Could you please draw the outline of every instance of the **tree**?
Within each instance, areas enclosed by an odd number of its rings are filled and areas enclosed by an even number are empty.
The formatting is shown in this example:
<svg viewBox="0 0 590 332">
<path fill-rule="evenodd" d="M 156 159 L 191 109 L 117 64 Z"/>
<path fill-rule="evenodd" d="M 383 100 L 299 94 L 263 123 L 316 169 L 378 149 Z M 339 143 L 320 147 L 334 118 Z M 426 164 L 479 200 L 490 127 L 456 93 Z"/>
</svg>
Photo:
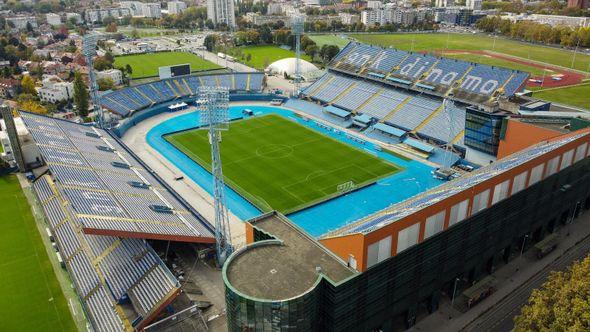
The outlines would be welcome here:
<svg viewBox="0 0 590 332">
<path fill-rule="evenodd" d="M 74 97 L 73 95 L 74 103 L 79 115 L 84 117 L 88 115 L 89 101 L 89 94 L 85 83 L 82 78 L 82 75 L 76 71 L 74 81 Z"/>
<path fill-rule="evenodd" d="M 28 75 L 24 75 L 21 81 L 21 84 L 23 93 L 28 94 L 34 96 L 38 95 L 37 94 L 35 87 L 35 83 L 33 79 Z"/>
<path fill-rule="evenodd" d="M 106 26 L 105 31 L 111 33 L 117 32 L 117 24 L 115 22 L 111 22 Z"/>
<path fill-rule="evenodd" d="M 131 64 L 126 64 L 125 67 L 125 71 L 130 75 L 132 74 L 133 70 L 131 66 L 129 65 Z"/>
<path fill-rule="evenodd" d="M 324 44 L 320 50 L 319 52 L 320 56 L 326 62 L 328 62 L 332 60 L 332 58 L 338 54 L 340 50 L 338 46 L 334 45 L 328 45 Z"/>
<path fill-rule="evenodd" d="M 33 113 L 40 114 L 47 114 L 48 110 L 40 104 L 37 101 L 35 97 L 29 94 L 24 94 L 19 95 L 17 100 L 19 109 L 22 110 Z"/>
<path fill-rule="evenodd" d="M 590 300 L 588 296 L 590 292 L 590 256 L 587 256 L 583 261 L 574 263 L 568 270 L 564 271 L 553 272 L 540 289 L 533 290 L 527 305 L 523 307 L 520 315 L 515 318 L 515 331 L 590 331 Z"/>
<path fill-rule="evenodd" d="M 114 87 L 114 83 L 112 79 L 108 77 L 103 77 L 105 78 L 98 79 L 97 82 L 98 86 L 100 91 L 104 91 L 112 89 Z"/>
<path fill-rule="evenodd" d="M 212 52 L 214 49 L 216 45 L 218 37 L 216 36 L 218 35 L 210 34 L 206 36 L 204 40 L 204 45 L 209 52 Z"/>
</svg>

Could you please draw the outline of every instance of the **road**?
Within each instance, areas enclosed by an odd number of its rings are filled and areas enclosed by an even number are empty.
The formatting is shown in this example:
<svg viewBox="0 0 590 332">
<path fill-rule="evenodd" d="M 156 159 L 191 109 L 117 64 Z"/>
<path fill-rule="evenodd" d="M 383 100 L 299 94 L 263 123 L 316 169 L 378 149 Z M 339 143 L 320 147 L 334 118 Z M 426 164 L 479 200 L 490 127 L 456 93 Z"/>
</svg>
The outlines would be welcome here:
<svg viewBox="0 0 590 332">
<path fill-rule="evenodd" d="M 489 310 L 472 322 L 463 328 L 462 331 L 478 331 L 501 332 L 511 331 L 514 327 L 513 318 L 520 312 L 520 308 L 526 303 L 533 289 L 538 288 L 545 282 L 551 271 L 564 270 L 576 260 L 583 258 L 590 252 L 590 236 L 581 241 L 547 266 L 495 305 Z"/>
</svg>

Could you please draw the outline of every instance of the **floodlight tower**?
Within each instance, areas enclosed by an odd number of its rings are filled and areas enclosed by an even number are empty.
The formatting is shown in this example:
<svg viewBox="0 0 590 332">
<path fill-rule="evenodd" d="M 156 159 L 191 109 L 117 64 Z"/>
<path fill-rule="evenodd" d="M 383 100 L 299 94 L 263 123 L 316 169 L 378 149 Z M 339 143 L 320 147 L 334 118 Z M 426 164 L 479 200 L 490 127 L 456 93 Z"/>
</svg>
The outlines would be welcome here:
<svg viewBox="0 0 590 332">
<path fill-rule="evenodd" d="M 296 61 L 295 76 L 293 81 L 294 83 L 294 90 L 295 88 L 294 95 L 296 96 L 299 94 L 300 90 L 302 76 L 301 75 L 301 36 L 304 31 L 304 20 L 305 22 L 304 16 L 300 15 L 294 15 L 291 20 L 291 28 L 292 32 L 295 36 L 296 40 Z"/>
<path fill-rule="evenodd" d="M 454 134 L 454 115 L 452 110 L 454 105 L 453 101 L 446 97 L 443 101 L 443 108 L 447 115 L 449 135 L 446 146 L 447 153 L 444 159 L 445 164 L 444 167 L 450 167 L 451 160 L 450 159 L 450 154 L 453 148 L 452 140 L 454 139 L 453 132 Z"/>
<path fill-rule="evenodd" d="M 217 262 L 220 267 L 232 252 L 231 237 L 228 213 L 225 202 L 224 187 L 224 183 L 220 153 L 221 131 L 228 130 L 229 116 L 228 104 L 229 102 L 229 90 L 224 87 L 201 86 L 199 90 L 200 123 L 208 128 L 209 141 L 211 145 L 211 163 L 212 173 L 214 180 L 214 194 L 215 228 Z"/>
<path fill-rule="evenodd" d="M 82 50 L 85 57 L 88 68 L 90 85 L 90 94 L 92 99 L 93 105 L 93 109 L 99 129 L 105 127 L 103 111 L 100 105 L 100 98 L 98 94 L 98 86 L 95 73 L 93 67 L 93 58 L 96 54 L 96 47 L 98 39 L 98 35 L 89 33 L 83 37 Z"/>
</svg>

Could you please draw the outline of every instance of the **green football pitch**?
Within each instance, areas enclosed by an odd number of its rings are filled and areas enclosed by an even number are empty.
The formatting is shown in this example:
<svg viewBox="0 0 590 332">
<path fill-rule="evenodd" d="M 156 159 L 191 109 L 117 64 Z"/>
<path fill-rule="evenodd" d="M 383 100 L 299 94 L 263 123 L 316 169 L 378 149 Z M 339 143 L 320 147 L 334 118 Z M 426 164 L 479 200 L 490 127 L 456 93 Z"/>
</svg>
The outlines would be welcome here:
<svg viewBox="0 0 590 332">
<path fill-rule="evenodd" d="M 263 211 L 276 210 L 286 214 L 296 211 L 339 195 L 346 188 L 360 188 L 399 171 L 400 167 L 390 163 L 277 115 L 267 115 L 233 122 L 229 125 L 229 131 L 222 133 L 221 154 L 224 175 L 227 183 L 235 190 Z M 192 159 L 210 171 L 211 159 L 207 133 L 203 128 L 166 135 L 167 140 Z"/>
<path fill-rule="evenodd" d="M 114 66 L 115 68 L 125 67 L 128 63 L 132 69 L 132 77 L 137 78 L 153 76 L 157 76 L 158 74 L 159 67 L 164 66 L 183 64 L 191 64 L 191 71 L 196 71 L 222 68 L 219 66 L 201 58 L 197 55 L 185 52 L 159 52 L 157 53 L 153 53 L 132 55 L 116 56 Z"/>
<path fill-rule="evenodd" d="M 1 176 L 0 181 L 0 247 L 0 311 L 0 331 L 75 331 L 76 327 L 44 246 L 27 201 L 15 176 Z"/>
</svg>

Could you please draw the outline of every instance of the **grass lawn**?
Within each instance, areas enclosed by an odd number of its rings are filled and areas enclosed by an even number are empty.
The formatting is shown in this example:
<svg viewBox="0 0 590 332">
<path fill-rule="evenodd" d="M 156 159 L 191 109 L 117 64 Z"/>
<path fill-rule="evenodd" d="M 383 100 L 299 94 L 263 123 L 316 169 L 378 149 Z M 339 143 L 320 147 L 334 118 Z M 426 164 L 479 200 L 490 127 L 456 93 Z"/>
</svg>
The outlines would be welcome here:
<svg viewBox="0 0 590 332">
<path fill-rule="evenodd" d="M 527 72 L 534 76 L 542 76 L 544 71 L 540 68 L 529 66 L 514 62 L 481 54 L 457 53 L 448 53 L 443 55 L 445 57 L 452 58 L 470 62 L 480 63 L 486 65 L 502 67 Z M 554 72 L 550 71 L 546 71 L 546 75 L 550 75 Z"/>
<path fill-rule="evenodd" d="M 269 45 L 267 46 L 245 46 L 239 48 L 244 56 L 244 58 L 247 54 L 251 54 L 251 60 L 249 61 L 238 59 L 238 61 L 242 62 L 251 67 L 262 70 L 266 68 L 265 64 L 269 65 L 276 61 L 281 59 L 295 57 L 295 52 L 290 50 L 286 50 L 276 46 Z M 311 61 L 311 58 L 302 52 L 302 59 L 309 61 Z M 229 53 L 235 56 L 237 50 L 234 49 Z"/>
<path fill-rule="evenodd" d="M 545 100 L 574 106 L 584 108 L 590 110 L 590 84 L 583 85 L 559 88 L 536 92 L 534 92 L 533 97 Z"/>
<path fill-rule="evenodd" d="M 196 55 L 184 52 L 160 52 L 158 53 L 140 54 L 134 55 L 116 56 L 114 66 L 117 67 L 125 67 L 128 63 L 132 68 L 133 72 L 131 76 L 134 78 L 138 78 L 150 76 L 158 76 L 158 67 L 173 65 L 190 63 L 192 71 L 208 70 L 212 69 L 221 68 L 221 67 L 211 62 L 202 59 Z"/>
<path fill-rule="evenodd" d="M 308 35 L 317 45 L 319 49 L 320 48 L 325 44 L 330 45 L 335 45 L 339 47 L 341 49 L 345 47 L 350 41 L 349 39 L 340 37 L 340 35 Z"/>
<path fill-rule="evenodd" d="M 243 196 L 264 211 L 274 209 L 286 214 L 309 206 L 339 195 L 338 185 L 352 181 L 357 188 L 373 183 L 379 179 L 399 171 L 399 167 L 374 156 L 328 137 L 277 115 L 267 115 L 234 122 L 230 124 L 230 131 L 222 133 L 221 153 L 224 175 L 228 184 Z M 210 149 L 206 130 L 198 129 L 165 136 L 166 139 L 198 163 L 210 170 Z"/>
<path fill-rule="evenodd" d="M 501 38 L 497 38 L 494 47 L 494 38 L 480 34 L 444 34 L 355 34 L 350 36 L 361 42 L 378 45 L 389 46 L 404 50 L 424 51 L 445 50 L 448 41 L 448 49 L 459 50 L 487 50 L 556 65 L 570 68 L 572 63 L 573 53 L 568 51 L 550 47 L 538 46 L 511 40 Z M 576 56 L 574 68 L 583 71 L 587 71 L 590 64 L 590 55 L 578 53 Z"/>
<path fill-rule="evenodd" d="M 0 299 L 0 325 L 2 331 L 75 331 L 76 327 L 70 313 L 68 306 L 50 262 L 26 199 L 15 176 L 1 176 L 0 181 L 0 212 L 2 216 L 0 224 Z"/>
</svg>

